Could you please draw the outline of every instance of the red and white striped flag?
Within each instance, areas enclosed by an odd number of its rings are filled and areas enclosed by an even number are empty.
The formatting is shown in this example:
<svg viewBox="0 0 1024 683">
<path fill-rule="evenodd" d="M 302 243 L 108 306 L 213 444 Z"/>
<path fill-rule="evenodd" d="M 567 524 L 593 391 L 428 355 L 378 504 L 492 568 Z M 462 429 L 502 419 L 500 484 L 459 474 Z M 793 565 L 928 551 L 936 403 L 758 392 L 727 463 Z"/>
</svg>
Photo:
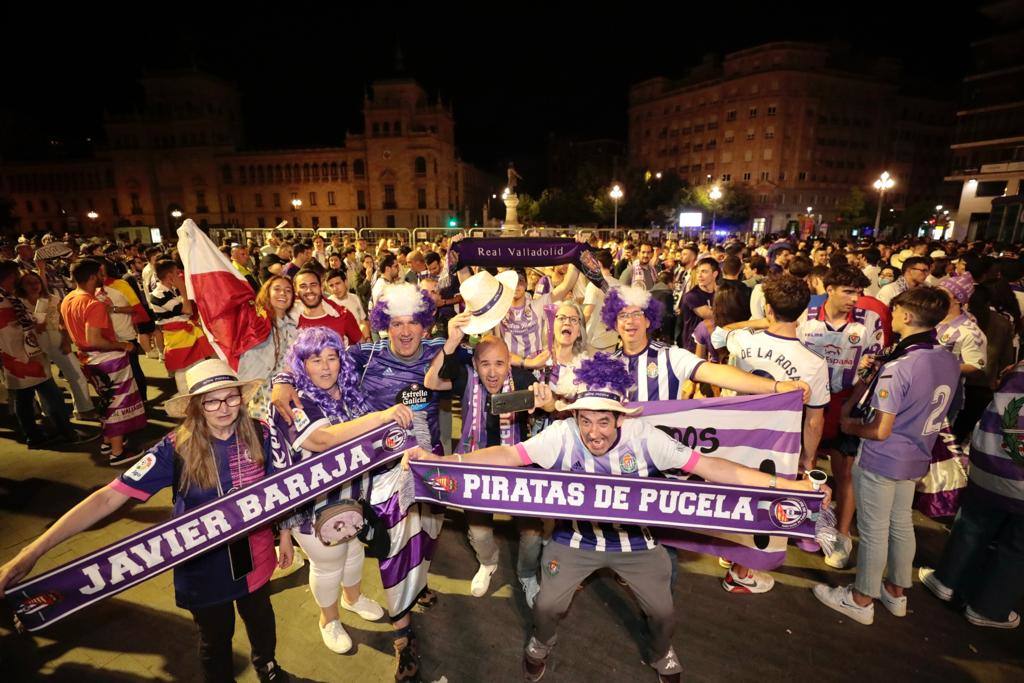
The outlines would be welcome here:
<svg viewBox="0 0 1024 683">
<path fill-rule="evenodd" d="M 269 318 L 257 314 L 253 290 L 246 280 L 232 265 L 225 255 L 221 253 L 207 235 L 189 218 L 178 229 L 178 251 L 183 263 L 187 298 L 196 302 L 202 326 L 212 346 L 219 356 L 237 370 L 240 355 L 266 340 L 271 330 Z"/>
</svg>

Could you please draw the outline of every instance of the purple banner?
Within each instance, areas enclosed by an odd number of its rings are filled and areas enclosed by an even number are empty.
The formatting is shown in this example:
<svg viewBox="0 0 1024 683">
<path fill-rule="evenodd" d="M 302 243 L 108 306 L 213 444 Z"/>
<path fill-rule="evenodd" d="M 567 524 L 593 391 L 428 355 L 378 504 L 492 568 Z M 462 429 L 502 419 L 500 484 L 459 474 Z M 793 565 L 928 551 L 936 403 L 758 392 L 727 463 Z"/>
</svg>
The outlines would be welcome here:
<svg viewBox="0 0 1024 683">
<path fill-rule="evenodd" d="M 567 238 L 467 238 L 454 243 L 451 250 L 458 256 L 457 267 L 470 266 L 497 267 L 562 265 L 570 263 L 576 265 L 583 275 L 600 287 L 605 286 L 600 267 L 592 253 L 589 245 Z"/>
<path fill-rule="evenodd" d="M 411 434 L 392 422 L 338 446 L 151 528 L 131 535 L 123 540 L 8 589 L 5 597 L 14 607 L 16 617 L 28 631 L 38 630 L 88 606 L 122 591 L 275 520 L 292 509 L 401 456 L 407 446 L 416 444 Z"/>
<path fill-rule="evenodd" d="M 819 493 L 648 478 L 607 476 L 587 473 L 546 470 L 529 467 L 489 467 L 437 461 L 410 462 L 415 501 L 479 511 L 533 517 L 653 526 L 657 527 L 813 538 L 823 493 Z M 407 493 L 404 503 L 411 502 Z"/>
</svg>

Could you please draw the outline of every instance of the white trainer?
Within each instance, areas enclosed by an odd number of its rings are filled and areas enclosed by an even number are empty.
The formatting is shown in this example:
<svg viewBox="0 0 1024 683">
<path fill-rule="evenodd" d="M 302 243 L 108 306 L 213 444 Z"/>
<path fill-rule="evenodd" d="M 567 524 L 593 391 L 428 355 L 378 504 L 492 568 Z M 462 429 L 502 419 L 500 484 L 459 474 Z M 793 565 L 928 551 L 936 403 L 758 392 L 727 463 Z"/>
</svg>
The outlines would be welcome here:
<svg viewBox="0 0 1024 683">
<path fill-rule="evenodd" d="M 827 606 L 849 617 L 855 621 L 864 625 L 869 625 L 873 624 L 874 608 L 873 602 L 867 606 L 859 606 L 852 598 L 852 586 L 830 587 L 824 584 L 818 584 L 813 587 L 812 592 L 817 599 Z"/>
<path fill-rule="evenodd" d="M 355 603 L 348 603 L 343 593 L 340 602 L 341 606 L 345 609 L 355 613 L 365 620 L 370 621 L 376 621 L 380 619 L 384 616 L 384 609 L 375 601 L 362 594 L 359 597 Z"/>
<path fill-rule="evenodd" d="M 320 626 L 321 635 L 324 643 L 328 649 L 337 654 L 342 654 L 350 650 L 353 644 L 352 640 L 338 620 L 333 620 L 325 626 Z"/>
<path fill-rule="evenodd" d="M 900 617 L 905 617 L 907 613 L 907 599 L 906 595 L 897 597 L 890 594 L 883 583 L 880 590 L 880 600 L 885 607 L 893 616 Z"/>
<path fill-rule="evenodd" d="M 933 595 L 943 601 L 948 602 L 952 600 L 954 591 L 939 580 L 933 568 L 921 566 L 919 569 L 918 575 L 921 582 Z"/>
<path fill-rule="evenodd" d="M 497 568 L 497 565 L 487 565 L 481 564 L 478 570 L 471 581 L 471 594 L 475 597 L 481 597 L 485 595 L 489 587 L 491 579 Z"/>
<path fill-rule="evenodd" d="M 1020 624 L 1020 615 L 1014 611 L 1010 611 L 1007 621 L 996 621 L 983 616 L 975 611 L 968 605 L 965 610 L 965 617 L 973 625 L 984 627 L 1004 629 L 1016 629 Z"/>
<path fill-rule="evenodd" d="M 848 536 L 842 534 L 838 534 L 833 551 L 823 559 L 827 566 L 837 569 L 845 569 L 849 564 L 853 546 L 852 539 Z"/>
</svg>

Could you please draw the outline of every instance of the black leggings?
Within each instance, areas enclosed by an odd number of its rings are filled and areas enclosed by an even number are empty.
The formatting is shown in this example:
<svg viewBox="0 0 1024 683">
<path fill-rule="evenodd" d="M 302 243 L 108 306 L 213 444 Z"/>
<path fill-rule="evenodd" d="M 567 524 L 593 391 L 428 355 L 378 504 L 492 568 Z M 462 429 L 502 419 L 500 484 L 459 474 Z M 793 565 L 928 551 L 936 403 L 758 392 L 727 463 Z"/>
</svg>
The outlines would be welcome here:
<svg viewBox="0 0 1024 683">
<path fill-rule="evenodd" d="M 258 670 L 264 669 L 269 662 L 274 659 L 276 644 L 276 629 L 274 612 L 270 603 L 269 582 L 255 592 L 236 600 L 198 609 L 191 611 L 199 633 L 199 653 L 205 683 L 221 683 L 234 681 L 232 658 L 232 639 L 235 628 L 235 605 L 244 623 L 251 647 L 251 657 L 254 667 Z"/>
</svg>

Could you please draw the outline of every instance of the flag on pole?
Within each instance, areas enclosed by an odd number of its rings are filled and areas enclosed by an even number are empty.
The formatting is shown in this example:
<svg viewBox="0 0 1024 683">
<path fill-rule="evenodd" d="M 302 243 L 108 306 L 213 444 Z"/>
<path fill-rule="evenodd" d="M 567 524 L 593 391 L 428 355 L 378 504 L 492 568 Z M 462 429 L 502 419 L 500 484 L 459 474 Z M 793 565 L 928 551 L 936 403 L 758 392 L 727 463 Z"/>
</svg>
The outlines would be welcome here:
<svg viewBox="0 0 1024 683">
<path fill-rule="evenodd" d="M 269 319 L 256 311 L 254 293 L 248 282 L 191 219 L 186 219 L 178 230 L 178 248 L 184 267 L 186 296 L 196 303 L 202 326 L 217 355 L 237 370 L 239 359 L 243 353 L 266 340 L 271 331 Z"/>
</svg>

